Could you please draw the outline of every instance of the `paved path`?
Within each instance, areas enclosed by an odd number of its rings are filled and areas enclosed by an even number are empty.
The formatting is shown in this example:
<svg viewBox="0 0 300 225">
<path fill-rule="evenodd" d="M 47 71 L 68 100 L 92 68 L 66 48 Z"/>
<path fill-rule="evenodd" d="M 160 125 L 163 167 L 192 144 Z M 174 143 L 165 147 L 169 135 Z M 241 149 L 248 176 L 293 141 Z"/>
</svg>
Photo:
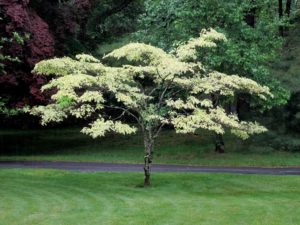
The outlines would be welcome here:
<svg viewBox="0 0 300 225">
<path fill-rule="evenodd" d="M 104 171 L 119 172 L 143 172 L 143 165 L 139 164 L 120 164 L 110 163 L 88 162 L 76 162 L 34 161 L 0 161 L 0 168 L 41 168 L 58 169 L 75 171 L 88 172 Z M 224 173 L 253 174 L 260 174 L 283 175 L 300 175 L 300 167 L 271 168 L 253 167 L 224 167 L 202 166 L 195 166 L 173 165 L 166 165 L 154 164 L 151 171 L 158 172 L 201 172 Z"/>
</svg>

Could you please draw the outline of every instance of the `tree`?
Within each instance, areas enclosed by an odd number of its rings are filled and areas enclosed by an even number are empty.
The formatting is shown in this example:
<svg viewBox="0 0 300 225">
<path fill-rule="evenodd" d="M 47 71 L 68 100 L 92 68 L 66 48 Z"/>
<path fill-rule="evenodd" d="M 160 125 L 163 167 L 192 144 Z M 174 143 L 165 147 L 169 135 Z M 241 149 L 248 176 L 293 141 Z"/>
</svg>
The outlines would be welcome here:
<svg viewBox="0 0 300 225">
<path fill-rule="evenodd" d="M 105 54 L 130 42 L 131 40 L 131 33 L 135 31 L 137 27 L 137 23 L 138 15 L 142 13 L 143 7 L 143 0 L 94 0 L 92 6 L 88 19 L 86 26 L 86 37 L 84 43 L 91 51 L 95 55 L 101 57 Z"/>
<path fill-rule="evenodd" d="M 53 121 L 58 122 L 62 121 L 69 116 L 74 116 L 78 118 L 89 118 L 93 120 L 88 127 L 83 128 L 82 132 L 96 138 L 104 135 L 109 131 L 124 134 L 130 134 L 137 131 L 137 127 L 125 123 L 122 119 L 124 115 L 128 115 L 135 119 L 143 135 L 145 154 L 144 160 L 145 186 L 150 186 L 150 173 L 154 150 L 154 143 L 160 132 L 165 125 L 173 126 L 177 132 L 184 133 L 194 132 L 200 129 L 206 129 L 222 135 L 227 129 L 243 139 L 253 134 L 264 132 L 265 128 L 256 123 L 240 121 L 236 115 L 227 113 L 222 106 L 214 106 L 212 96 L 216 95 L 226 97 L 231 97 L 238 92 L 243 92 L 255 95 L 263 99 L 271 95 L 268 88 L 261 86 L 252 80 L 234 75 L 230 76 L 219 72 L 205 69 L 197 58 L 199 49 L 216 47 L 217 41 L 226 41 L 225 35 L 212 30 L 203 30 L 200 37 L 193 39 L 177 48 L 174 55 L 166 53 L 161 49 L 146 44 L 132 43 L 113 51 L 102 59 L 103 63 L 90 55 L 77 55 L 75 60 L 67 57 L 42 61 L 35 66 L 34 72 L 47 75 L 57 75 L 47 85 L 43 86 L 43 90 L 55 89 L 58 91 L 52 97 L 52 103 L 45 106 L 38 106 L 32 109 L 31 113 L 41 117 L 43 125 Z M 120 115 L 114 118 L 109 114 L 105 113 L 106 109 L 120 110 Z"/>
<path fill-rule="evenodd" d="M 278 20 L 278 3 L 273 0 L 263 0 L 259 1 L 251 0 L 244 1 L 236 0 L 229 0 L 225 1 L 215 0 L 163 0 L 159 1 L 145 0 L 145 13 L 140 16 L 139 23 L 140 27 L 135 36 L 139 41 L 150 43 L 155 46 L 161 47 L 169 51 L 174 49 L 180 43 L 184 42 L 197 33 L 199 28 L 215 27 L 216 29 L 225 33 L 228 41 L 223 43 L 217 48 L 213 48 L 202 52 L 201 62 L 206 66 L 212 69 L 228 74 L 235 74 L 252 79 L 262 85 L 268 86 L 274 96 L 261 104 L 260 99 L 247 95 L 236 96 L 229 101 L 215 101 L 219 104 L 227 104 L 226 108 L 233 110 L 233 113 L 237 113 L 241 119 L 247 116 L 245 112 L 251 110 L 257 112 L 270 109 L 272 107 L 286 104 L 289 97 L 289 91 L 283 88 L 280 83 L 270 71 L 270 66 L 278 57 L 283 39 L 278 34 L 278 29 L 279 25 L 283 25 L 285 19 Z M 221 135 L 216 135 L 216 152 L 224 152 L 224 142 Z"/>
<path fill-rule="evenodd" d="M 291 10 L 292 4 L 292 0 L 287 0 L 286 3 L 286 8 L 285 12 L 288 18 L 289 17 L 290 17 Z"/>
<path fill-rule="evenodd" d="M 282 22 L 282 23 L 279 27 L 279 32 L 282 37 L 285 36 L 288 30 L 290 17 L 292 9 L 292 0 L 286 0 L 285 7 L 285 9 L 284 10 L 283 4 L 283 0 L 278 0 L 278 14 L 279 18 Z M 297 5 L 295 1 L 294 5 L 295 9 Z"/>
</svg>

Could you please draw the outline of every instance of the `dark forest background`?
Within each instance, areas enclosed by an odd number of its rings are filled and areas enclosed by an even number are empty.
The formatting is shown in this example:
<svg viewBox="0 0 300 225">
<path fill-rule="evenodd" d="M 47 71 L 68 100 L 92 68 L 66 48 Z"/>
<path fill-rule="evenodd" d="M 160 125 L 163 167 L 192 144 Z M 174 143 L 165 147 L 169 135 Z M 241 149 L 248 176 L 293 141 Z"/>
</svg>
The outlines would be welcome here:
<svg viewBox="0 0 300 225">
<path fill-rule="evenodd" d="M 179 44 L 198 34 L 201 29 L 212 27 L 226 34 L 228 42 L 217 49 L 203 55 L 203 61 L 209 66 L 215 69 L 228 74 L 236 74 L 253 79 L 261 84 L 269 86 L 275 98 L 262 105 L 258 100 L 254 98 L 254 105 L 249 103 L 249 96 L 238 96 L 232 104 L 228 105 L 229 110 L 237 113 L 241 119 L 247 119 L 249 115 L 264 123 L 270 129 L 268 133 L 252 139 L 254 143 L 266 138 L 274 148 L 292 151 L 300 151 L 300 71 L 300 3 L 296 0 L 230 0 L 226 1 L 212 0 L 77 0 L 0 0 L 0 126 L 12 128 L 31 128 L 39 126 L 38 119 L 30 116 L 22 111 L 24 107 L 40 104 L 47 104 L 49 100 L 49 93 L 41 93 L 40 88 L 47 81 L 45 77 L 37 76 L 31 72 L 35 64 L 41 60 L 65 55 L 72 56 L 78 53 L 88 53 L 99 57 L 130 42 L 144 42 L 171 51 Z M 59 126 L 70 126 L 75 121 L 68 121 Z M 80 120 L 75 122 L 80 125 Z"/>
</svg>

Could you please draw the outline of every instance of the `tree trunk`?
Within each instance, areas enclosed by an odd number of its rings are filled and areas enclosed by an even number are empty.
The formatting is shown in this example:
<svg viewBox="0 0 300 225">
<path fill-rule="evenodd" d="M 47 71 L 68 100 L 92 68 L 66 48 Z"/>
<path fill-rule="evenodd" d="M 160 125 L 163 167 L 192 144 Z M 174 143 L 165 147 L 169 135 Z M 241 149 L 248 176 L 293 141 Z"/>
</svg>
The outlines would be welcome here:
<svg viewBox="0 0 300 225">
<path fill-rule="evenodd" d="M 144 155 L 144 172 L 145 176 L 144 181 L 144 187 L 146 187 L 150 186 L 150 180 L 151 170 L 151 166 L 153 158 L 153 154 L 154 140 L 147 137 L 144 137 L 145 157 Z"/>
<path fill-rule="evenodd" d="M 278 11 L 279 19 L 282 19 L 283 15 L 283 2 L 282 0 L 278 0 Z M 279 32 L 280 36 L 282 36 L 283 38 L 284 34 L 284 30 L 283 26 L 279 26 Z"/>
<path fill-rule="evenodd" d="M 256 19 L 255 21 L 256 7 L 254 6 L 247 12 L 246 13 L 244 19 L 245 22 L 250 26 L 254 28 L 255 27 Z M 256 1 L 252 0 L 251 3 L 254 4 L 255 2 Z"/>
<path fill-rule="evenodd" d="M 290 17 L 291 8 L 292 0 L 287 0 L 286 3 L 286 7 L 285 12 L 288 17 Z"/>
<path fill-rule="evenodd" d="M 215 151 L 219 153 L 225 153 L 225 145 L 223 140 L 223 136 L 220 134 L 215 133 Z M 212 94 L 211 97 L 214 109 L 215 108 L 217 108 L 219 104 L 219 96 Z"/>
<path fill-rule="evenodd" d="M 223 135 L 219 134 L 215 134 L 215 151 L 219 153 L 225 153 L 225 143 L 224 145 Z"/>
<path fill-rule="evenodd" d="M 287 18 L 291 18 L 290 17 L 291 10 L 292 0 L 287 0 L 286 3 L 285 14 Z M 284 27 L 283 35 L 286 35 L 284 36 L 288 35 L 289 27 L 287 26 Z"/>
</svg>

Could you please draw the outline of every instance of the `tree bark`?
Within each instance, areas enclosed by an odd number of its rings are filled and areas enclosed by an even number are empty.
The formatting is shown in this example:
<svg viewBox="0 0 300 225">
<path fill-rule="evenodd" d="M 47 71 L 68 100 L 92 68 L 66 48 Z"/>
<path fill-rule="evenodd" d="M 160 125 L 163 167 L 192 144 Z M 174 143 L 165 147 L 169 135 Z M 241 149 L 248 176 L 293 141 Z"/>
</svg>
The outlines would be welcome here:
<svg viewBox="0 0 300 225">
<path fill-rule="evenodd" d="M 144 160 L 144 176 L 145 174 L 144 183 L 144 187 L 149 187 L 150 185 L 151 166 L 152 164 L 153 159 L 154 141 L 150 136 L 150 138 L 146 136 L 145 135 L 144 140 L 145 153 Z"/>
<path fill-rule="evenodd" d="M 215 151 L 219 153 L 225 153 L 225 145 L 224 143 L 223 136 L 224 135 L 220 134 L 215 133 Z M 214 108 L 217 108 L 219 104 L 219 96 L 214 94 L 213 95 L 212 93 L 211 98 L 213 105 Z"/>
<path fill-rule="evenodd" d="M 291 8 L 292 0 L 287 0 L 286 2 L 286 6 L 285 13 L 289 18 L 290 16 Z"/>
<path fill-rule="evenodd" d="M 225 153 L 225 146 L 223 138 L 223 135 L 219 134 L 215 134 L 215 151 L 218 153 Z"/>
<path fill-rule="evenodd" d="M 283 15 L 283 2 L 282 0 L 278 0 L 278 11 L 279 19 L 282 19 Z M 283 38 L 284 34 L 284 30 L 283 26 L 279 26 L 279 32 L 280 36 L 282 36 Z"/>
</svg>

